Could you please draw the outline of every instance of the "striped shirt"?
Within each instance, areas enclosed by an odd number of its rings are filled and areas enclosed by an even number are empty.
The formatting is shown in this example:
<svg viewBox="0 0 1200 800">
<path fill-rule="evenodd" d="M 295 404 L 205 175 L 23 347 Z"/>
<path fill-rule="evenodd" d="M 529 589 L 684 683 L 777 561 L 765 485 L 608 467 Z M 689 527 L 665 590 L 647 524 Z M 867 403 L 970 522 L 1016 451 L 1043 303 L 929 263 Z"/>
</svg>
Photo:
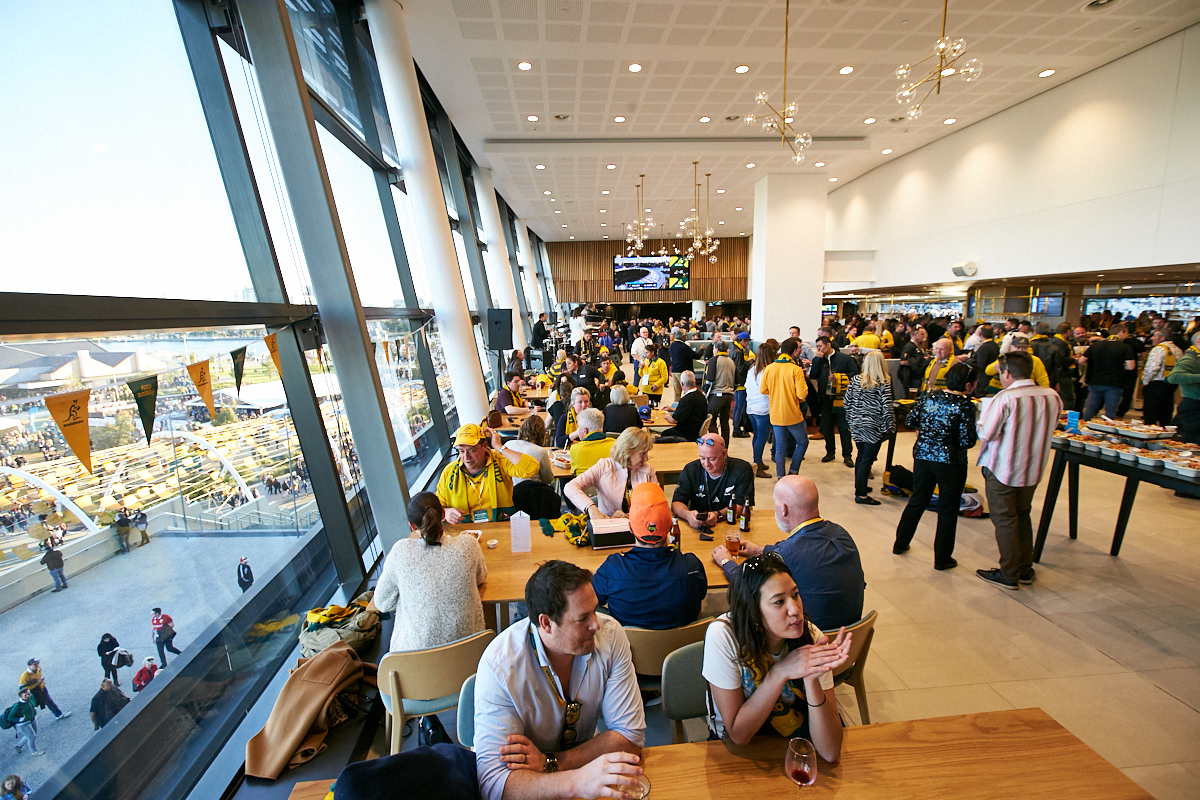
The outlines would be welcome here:
<svg viewBox="0 0 1200 800">
<path fill-rule="evenodd" d="M 1032 379 L 1017 380 L 986 402 L 976 426 L 981 445 L 977 466 L 989 469 L 1002 484 L 1015 487 L 1032 486 L 1039 482 L 1063 406 L 1058 394 L 1054 390 L 1036 385 Z"/>
</svg>

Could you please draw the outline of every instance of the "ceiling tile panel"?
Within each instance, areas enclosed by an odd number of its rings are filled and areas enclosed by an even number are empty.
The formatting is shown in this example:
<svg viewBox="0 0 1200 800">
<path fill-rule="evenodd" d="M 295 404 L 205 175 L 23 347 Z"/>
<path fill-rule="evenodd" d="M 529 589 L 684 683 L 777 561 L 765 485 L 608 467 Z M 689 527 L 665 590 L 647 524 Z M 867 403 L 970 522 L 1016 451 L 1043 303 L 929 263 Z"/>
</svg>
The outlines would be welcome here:
<svg viewBox="0 0 1200 800">
<path fill-rule="evenodd" d="M 501 25 L 503 37 L 506 41 L 537 41 L 539 37 L 538 25 L 535 23 L 510 23 L 506 22 Z"/>
<path fill-rule="evenodd" d="M 586 41 L 589 43 L 608 43 L 613 44 L 621 42 L 624 32 L 623 26 L 605 25 L 589 25 L 586 29 Z"/>
<path fill-rule="evenodd" d="M 500 19 L 505 21 L 534 20 L 538 19 L 538 9 L 537 0 L 498 0 L 499 12 Z"/>
<path fill-rule="evenodd" d="M 452 7 L 456 16 L 460 18 L 476 18 L 491 19 L 493 16 L 490 0 L 452 0 Z"/>
<path fill-rule="evenodd" d="M 665 24 L 670 22 L 676 7 L 672 4 L 660 3 L 643 3 L 636 4 L 633 21 L 636 24 Z"/>
<path fill-rule="evenodd" d="M 495 23 L 486 22 L 460 21 L 458 24 L 463 39 L 470 40 L 493 40 L 497 38 Z"/>
<path fill-rule="evenodd" d="M 627 38 L 628 44 L 659 44 L 663 39 L 666 32 L 666 28 L 650 26 L 638 26 L 630 29 Z"/>
<path fill-rule="evenodd" d="M 699 45 L 707 30 L 704 28 L 683 28 L 677 27 L 670 30 L 667 37 L 667 44 L 674 46 L 682 46 L 687 47 Z"/>
<path fill-rule="evenodd" d="M 545 27 L 546 39 L 547 42 L 579 42 L 581 35 L 581 26 L 577 24 L 557 24 L 547 23 Z"/>
</svg>

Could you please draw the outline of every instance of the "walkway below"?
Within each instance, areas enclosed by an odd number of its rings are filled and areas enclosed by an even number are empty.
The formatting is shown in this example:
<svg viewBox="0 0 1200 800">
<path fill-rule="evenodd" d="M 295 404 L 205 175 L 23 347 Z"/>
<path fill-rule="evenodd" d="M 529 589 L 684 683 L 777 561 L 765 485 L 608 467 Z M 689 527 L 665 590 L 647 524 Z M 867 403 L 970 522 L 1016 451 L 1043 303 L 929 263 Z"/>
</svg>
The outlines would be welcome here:
<svg viewBox="0 0 1200 800">
<path fill-rule="evenodd" d="M 173 617 L 178 634 L 174 645 L 182 651 L 208 625 L 222 617 L 241 593 L 235 577 L 239 557 L 246 556 L 257 576 L 265 575 L 298 538 L 270 532 L 252 532 L 234 539 L 226 531 L 188 536 L 154 536 L 151 543 L 125 556 L 118 556 L 76 576 L 67 575 L 71 588 L 59 593 L 43 593 L 1 615 L 4 646 L 0 659 L 0 686 L 15 687 L 29 657 L 40 659 L 49 691 L 62 711 L 71 711 L 71 718 L 56 721 L 48 709 L 38 712 L 38 745 L 47 755 L 39 757 L 16 753 L 10 744 L 0 748 L 0 775 L 20 774 L 35 790 L 82 746 L 94 732 L 87 712 L 104 674 L 95 648 L 104 632 L 112 633 L 134 656 L 136 667 L 120 669 L 121 689 L 137 703 L 132 687 L 133 674 L 146 656 L 157 656 L 150 629 L 151 607 L 160 606 Z M 15 690 L 0 691 L 0 703 L 6 709 L 17 700 Z"/>
</svg>

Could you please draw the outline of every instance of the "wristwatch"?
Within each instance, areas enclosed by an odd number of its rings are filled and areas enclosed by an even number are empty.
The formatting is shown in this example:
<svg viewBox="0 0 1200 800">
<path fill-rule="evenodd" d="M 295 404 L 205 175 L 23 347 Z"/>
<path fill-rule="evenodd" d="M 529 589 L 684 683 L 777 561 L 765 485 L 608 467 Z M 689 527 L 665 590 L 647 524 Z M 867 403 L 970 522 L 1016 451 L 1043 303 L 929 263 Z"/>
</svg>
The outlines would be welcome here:
<svg viewBox="0 0 1200 800">
<path fill-rule="evenodd" d="M 727 558 L 718 563 L 718 566 L 722 568 L 733 559 Z"/>
<path fill-rule="evenodd" d="M 543 769 L 543 773 L 556 773 L 559 769 L 559 764 L 556 754 L 552 753 L 546 753 Z"/>
</svg>

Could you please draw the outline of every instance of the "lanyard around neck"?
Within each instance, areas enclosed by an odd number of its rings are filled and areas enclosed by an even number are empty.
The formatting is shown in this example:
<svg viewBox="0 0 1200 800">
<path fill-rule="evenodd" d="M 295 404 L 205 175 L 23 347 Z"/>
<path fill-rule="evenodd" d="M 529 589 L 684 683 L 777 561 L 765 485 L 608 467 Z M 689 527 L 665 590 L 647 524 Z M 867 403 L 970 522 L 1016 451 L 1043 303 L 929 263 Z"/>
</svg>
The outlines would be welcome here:
<svg viewBox="0 0 1200 800">
<path fill-rule="evenodd" d="M 553 674 L 549 666 L 544 664 L 540 664 L 541 668 L 548 680 L 555 695 L 555 697 L 561 708 L 566 708 L 567 704 L 564 694 L 569 693 L 569 675 L 566 691 L 560 691 Z M 534 624 L 532 620 L 529 629 L 531 644 L 534 650 L 534 656 L 537 657 L 537 644 L 535 640 Z M 592 659 L 589 657 L 585 664 L 585 668 L 577 689 L 576 697 L 578 697 L 578 691 L 582 687 L 583 681 L 586 676 L 588 668 Z M 572 660 L 572 672 L 574 662 Z"/>
</svg>

